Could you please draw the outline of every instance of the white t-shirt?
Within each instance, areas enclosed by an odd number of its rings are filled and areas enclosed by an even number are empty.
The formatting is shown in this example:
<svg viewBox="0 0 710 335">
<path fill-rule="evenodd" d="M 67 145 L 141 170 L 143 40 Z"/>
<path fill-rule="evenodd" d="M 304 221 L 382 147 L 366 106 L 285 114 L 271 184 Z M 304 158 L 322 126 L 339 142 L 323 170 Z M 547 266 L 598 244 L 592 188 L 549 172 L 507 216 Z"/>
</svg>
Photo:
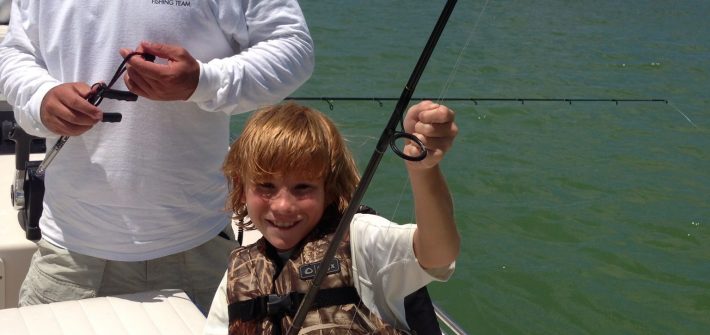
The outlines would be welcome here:
<svg viewBox="0 0 710 335">
<path fill-rule="evenodd" d="M 229 214 L 224 210 L 227 188 L 220 168 L 229 146 L 229 122 L 231 114 L 251 111 L 261 106 L 276 103 L 291 93 L 310 77 L 314 64 L 314 47 L 297 0 L 249 0 L 133 1 L 71 0 L 51 1 L 13 0 L 9 30 L 0 48 L 0 89 L 14 109 L 16 120 L 27 133 L 47 138 L 49 148 L 59 139 L 40 123 L 40 105 L 48 90 L 64 82 L 84 82 L 88 84 L 110 80 L 121 61 L 119 48 L 136 48 L 141 41 L 180 45 L 201 63 L 198 88 L 187 101 L 159 102 L 140 98 L 135 103 L 104 99 L 100 107 L 105 112 L 122 113 L 121 123 L 100 123 L 80 136 L 70 138 L 46 171 L 43 215 L 39 223 L 45 238 L 55 244 L 86 255 L 120 261 L 138 261 L 156 258 L 190 249 L 217 235 L 229 222 Z M 119 79 L 113 88 L 125 90 L 123 79 Z"/>
<path fill-rule="evenodd" d="M 447 281 L 454 272 L 455 262 L 444 268 L 429 270 L 422 269 L 415 257 L 413 247 L 413 237 L 416 225 L 411 224 L 399 225 L 377 215 L 356 214 L 350 224 L 350 238 L 355 286 L 364 304 L 388 323 L 400 329 L 409 329 L 407 325 L 404 306 L 404 297 L 433 281 Z M 228 333 L 228 305 L 226 292 L 227 280 L 226 271 L 210 308 L 203 335 L 223 335 Z"/>
</svg>

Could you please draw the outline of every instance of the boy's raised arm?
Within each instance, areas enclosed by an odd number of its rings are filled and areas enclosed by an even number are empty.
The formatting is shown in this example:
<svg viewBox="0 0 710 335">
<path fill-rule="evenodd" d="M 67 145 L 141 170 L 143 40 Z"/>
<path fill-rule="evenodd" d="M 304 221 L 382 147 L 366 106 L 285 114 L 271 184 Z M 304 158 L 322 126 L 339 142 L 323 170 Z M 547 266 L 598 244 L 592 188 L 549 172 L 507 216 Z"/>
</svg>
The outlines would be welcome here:
<svg viewBox="0 0 710 335">
<path fill-rule="evenodd" d="M 417 162 L 407 161 L 406 165 L 413 191 L 417 229 L 414 234 L 414 251 L 421 266 L 426 269 L 446 267 L 454 261 L 459 254 L 460 239 L 456 226 L 453 213 L 453 202 L 443 174 L 440 169 L 439 164 L 445 154 L 451 147 L 454 139 L 458 132 L 458 128 L 454 121 L 454 112 L 446 106 L 428 101 L 424 101 L 410 107 L 404 120 L 405 131 L 413 134 L 421 140 L 427 149 L 427 157 L 423 161 Z M 415 144 L 406 144 L 404 150 L 406 154 L 416 156 L 419 150 Z"/>
</svg>

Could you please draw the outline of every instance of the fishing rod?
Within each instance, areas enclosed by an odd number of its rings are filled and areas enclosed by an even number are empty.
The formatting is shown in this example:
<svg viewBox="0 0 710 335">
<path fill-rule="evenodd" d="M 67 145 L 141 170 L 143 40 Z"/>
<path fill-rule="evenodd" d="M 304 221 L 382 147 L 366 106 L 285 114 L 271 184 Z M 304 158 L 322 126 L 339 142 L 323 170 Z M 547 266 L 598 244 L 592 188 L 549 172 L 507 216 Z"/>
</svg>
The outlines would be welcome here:
<svg viewBox="0 0 710 335">
<path fill-rule="evenodd" d="M 628 102 L 651 103 L 669 103 L 668 99 L 652 98 L 637 99 L 635 98 L 529 98 L 521 97 L 515 98 L 489 97 L 472 97 L 466 98 L 460 97 L 442 98 L 420 97 L 412 97 L 411 99 L 419 101 L 423 100 L 442 101 L 469 101 L 478 104 L 478 102 L 517 102 L 524 104 L 527 102 L 563 102 L 571 104 L 575 102 L 612 102 L 616 104 Z M 395 101 L 400 98 L 388 97 L 300 97 L 288 97 L 283 100 L 318 101 L 323 101 L 329 104 L 331 111 L 334 107 L 332 102 L 337 101 L 370 101 L 377 102 L 381 107 L 383 101 Z"/>
<path fill-rule="evenodd" d="M 514 98 L 503 98 L 499 97 L 493 98 L 479 97 L 461 98 L 463 97 L 441 98 L 417 97 L 413 97 L 414 100 L 451 101 L 462 101 L 473 102 L 476 106 L 480 102 L 515 102 L 523 105 L 528 102 L 562 102 L 571 105 L 574 103 L 592 103 L 611 102 L 617 105 L 621 103 L 662 103 L 669 105 L 689 122 L 693 127 L 699 128 L 687 115 L 667 99 L 659 98 L 526 98 L 522 97 Z M 378 103 L 380 107 L 383 107 L 383 101 L 394 101 L 398 98 L 386 97 L 288 97 L 283 100 L 322 101 L 328 104 L 331 111 L 335 108 L 334 101 L 370 101 Z"/>
<path fill-rule="evenodd" d="M 299 332 L 307 314 L 326 275 L 328 268 L 327 264 L 331 263 L 340 244 L 348 230 L 351 221 L 358 208 L 361 201 L 387 148 L 388 144 L 397 155 L 407 160 L 419 161 L 426 157 L 426 149 L 422 142 L 414 135 L 404 132 L 403 122 L 404 112 L 410 101 L 419 80 L 455 6 L 457 0 L 447 0 L 447 1 L 405 87 L 387 124 L 378 142 L 369 162 L 346 210 L 339 222 L 330 244 L 324 256 L 318 271 L 300 305 L 296 313 L 292 324 L 287 333 L 293 335 Z M 420 147 L 420 154 L 414 157 L 406 155 L 398 149 L 395 142 L 400 138 L 407 138 Z M 397 124 L 401 125 L 402 131 L 397 131 Z"/>
</svg>

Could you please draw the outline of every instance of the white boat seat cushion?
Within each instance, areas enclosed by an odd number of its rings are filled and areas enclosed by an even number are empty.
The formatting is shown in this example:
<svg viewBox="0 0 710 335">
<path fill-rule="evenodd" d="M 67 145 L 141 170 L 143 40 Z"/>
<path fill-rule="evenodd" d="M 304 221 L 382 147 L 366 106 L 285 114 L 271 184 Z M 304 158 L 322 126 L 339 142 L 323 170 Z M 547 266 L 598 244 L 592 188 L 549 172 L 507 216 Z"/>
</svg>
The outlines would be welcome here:
<svg viewBox="0 0 710 335">
<path fill-rule="evenodd" d="M 48 334 L 67 335 L 140 335 L 163 334 L 178 335 L 201 334 L 205 323 L 205 317 L 182 290 L 161 290 L 134 294 L 69 301 L 0 310 L 0 333 L 16 335 L 44 335 Z"/>
</svg>

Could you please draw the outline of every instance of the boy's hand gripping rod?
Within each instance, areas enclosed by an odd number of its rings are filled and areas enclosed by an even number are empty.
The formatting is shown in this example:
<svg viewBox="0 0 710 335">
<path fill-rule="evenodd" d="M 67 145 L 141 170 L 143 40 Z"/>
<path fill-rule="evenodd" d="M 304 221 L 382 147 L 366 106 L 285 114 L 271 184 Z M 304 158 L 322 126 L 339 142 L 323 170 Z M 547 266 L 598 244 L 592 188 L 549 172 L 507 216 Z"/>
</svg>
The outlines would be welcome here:
<svg viewBox="0 0 710 335">
<path fill-rule="evenodd" d="M 299 332 L 307 314 L 314 301 L 328 269 L 328 265 L 333 259 L 338 246 L 348 230 L 350 222 L 355 214 L 378 165 L 386 150 L 388 143 L 395 153 L 404 159 L 416 161 L 423 160 L 426 156 L 426 149 L 420 140 L 413 135 L 404 132 L 402 121 L 405 110 L 411 99 L 415 88 L 446 24 L 456 4 L 456 0 L 448 0 L 410 77 L 398 101 L 394 111 L 377 144 L 376 148 L 345 212 L 341 218 L 335 232 L 332 240 L 325 254 L 318 270 L 294 317 L 293 323 L 286 334 L 294 335 Z M 405 155 L 396 145 L 395 141 L 403 137 L 415 142 L 420 148 L 420 155 L 415 157 Z M 402 131 L 396 131 L 398 122 L 402 127 Z"/>
<path fill-rule="evenodd" d="M 93 106 L 98 106 L 104 98 L 127 101 L 136 101 L 138 97 L 134 93 L 127 91 L 123 91 L 111 89 L 114 84 L 126 70 L 125 65 L 130 58 L 136 55 L 140 55 L 146 60 L 152 62 L 155 60 L 155 56 L 150 54 L 134 52 L 127 55 L 119 66 L 108 85 L 102 82 L 92 85 L 92 91 L 96 91 L 86 98 Z M 44 159 L 38 167 L 35 173 L 36 176 L 42 178 L 45 173 L 47 168 L 68 140 L 70 136 L 61 136 L 52 148 L 46 154 Z M 121 113 L 103 113 L 102 122 L 120 122 L 122 118 Z"/>
</svg>

